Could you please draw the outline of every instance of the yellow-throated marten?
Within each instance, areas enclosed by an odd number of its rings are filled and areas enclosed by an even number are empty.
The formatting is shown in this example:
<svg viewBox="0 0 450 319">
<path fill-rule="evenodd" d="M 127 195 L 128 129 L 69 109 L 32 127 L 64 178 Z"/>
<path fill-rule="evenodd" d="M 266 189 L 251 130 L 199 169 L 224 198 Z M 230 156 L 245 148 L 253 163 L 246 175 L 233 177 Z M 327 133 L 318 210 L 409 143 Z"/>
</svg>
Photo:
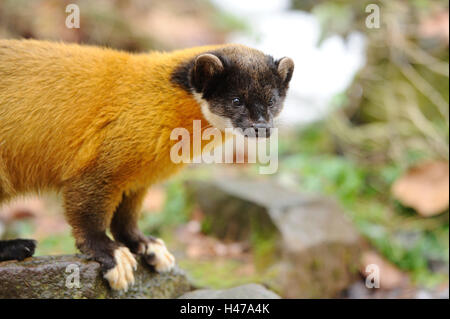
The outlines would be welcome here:
<svg viewBox="0 0 450 319">
<path fill-rule="evenodd" d="M 145 237 L 137 228 L 140 206 L 149 186 L 164 179 L 178 170 L 182 165 L 170 161 L 170 147 L 177 142 L 170 139 L 171 130 L 182 127 L 192 132 L 193 120 L 201 120 L 202 128 L 213 126 L 222 130 L 226 127 L 247 128 L 271 127 L 273 118 L 279 114 L 294 68 L 293 60 L 286 58 L 277 60 L 254 49 L 241 45 L 225 45 L 198 47 L 166 53 L 131 54 L 103 48 L 29 40 L 0 40 L 0 203 L 22 193 L 57 189 L 62 194 L 67 221 L 71 225 L 78 249 L 101 263 L 104 275 L 113 289 L 125 289 L 134 282 L 133 270 L 137 265 L 132 253 L 142 255 L 158 272 L 173 268 L 174 259 L 160 239 Z M 109 227 L 115 240 L 111 240 L 105 233 Z"/>
</svg>

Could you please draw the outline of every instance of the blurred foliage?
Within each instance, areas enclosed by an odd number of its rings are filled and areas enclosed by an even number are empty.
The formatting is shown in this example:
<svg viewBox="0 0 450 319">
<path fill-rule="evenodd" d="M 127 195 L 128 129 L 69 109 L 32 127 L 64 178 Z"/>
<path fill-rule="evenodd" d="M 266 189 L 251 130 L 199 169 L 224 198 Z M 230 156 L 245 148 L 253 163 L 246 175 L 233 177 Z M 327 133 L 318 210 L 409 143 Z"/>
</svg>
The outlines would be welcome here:
<svg viewBox="0 0 450 319">
<path fill-rule="evenodd" d="M 242 261 L 231 259 L 203 260 L 192 260 L 184 259 L 178 261 L 179 265 L 188 272 L 194 286 L 201 287 L 208 287 L 216 289 L 235 287 L 236 286 L 249 283 L 259 283 L 263 284 L 276 278 L 276 269 L 268 269 L 264 272 L 262 272 L 247 274 L 248 270 L 246 269 L 249 265 L 248 261 Z M 273 283 L 270 288 L 274 288 Z"/>
<path fill-rule="evenodd" d="M 192 212 L 192 203 L 188 198 L 185 187 L 183 186 L 184 178 L 177 178 L 166 184 L 166 198 L 164 206 L 161 212 L 145 212 L 143 213 L 139 223 L 140 228 L 145 234 L 150 235 L 157 236 L 166 229 L 169 229 L 188 221 L 190 213 Z"/>
<path fill-rule="evenodd" d="M 139 51 L 154 48 L 153 40 L 147 35 L 140 33 L 125 19 L 120 11 L 120 6 L 106 1 L 51 1 L 3 0 L 0 4 L 0 37 L 9 38 L 32 38 L 52 40 L 63 40 L 69 42 L 78 42 L 82 43 L 104 45 L 132 51 Z M 80 29 L 69 29 L 65 27 L 66 12 L 65 7 L 70 3 L 77 3 L 80 7 Z"/>
<path fill-rule="evenodd" d="M 278 234 L 274 232 L 262 231 L 261 228 L 251 226 L 252 231 L 250 240 L 254 261 L 255 266 L 258 271 L 263 272 L 271 267 L 280 257 L 277 252 L 276 245 L 280 243 L 280 240 Z"/>
<path fill-rule="evenodd" d="M 366 16 L 365 9 L 368 4 L 374 3 L 374 1 L 366 0 L 361 1 L 341 0 L 327 1 L 329 0 L 292 0 L 291 8 L 298 10 L 307 11 L 313 13 L 318 18 L 321 25 L 321 35 L 319 38 L 319 44 L 328 37 L 335 35 L 339 35 L 345 38 L 352 32 L 356 30 L 360 30 L 365 27 L 363 23 Z"/>
<path fill-rule="evenodd" d="M 366 66 L 359 72 L 350 88 L 334 99 L 334 110 L 326 120 L 307 127 L 296 136 L 283 141 L 282 174 L 296 176 L 295 184 L 303 190 L 335 196 L 345 207 L 360 230 L 380 252 L 402 269 L 410 271 L 414 279 L 423 284 L 431 284 L 448 279 L 449 247 L 448 211 L 432 218 L 424 219 L 411 210 L 403 207 L 390 196 L 391 184 L 411 165 L 429 159 L 449 159 L 449 98 L 448 1 L 427 1 L 423 0 L 403 1 L 352 1 L 348 0 L 320 1 L 292 0 L 293 9 L 309 11 L 318 17 L 323 29 L 319 43 L 328 37 L 336 35 L 346 37 L 353 32 L 361 32 L 366 38 Z M 380 28 L 370 29 L 366 27 L 366 5 L 376 3 L 380 9 Z"/>
<path fill-rule="evenodd" d="M 329 119 L 328 126 L 342 151 L 360 161 L 379 162 L 393 161 L 405 168 L 411 165 L 411 161 L 427 158 L 438 158 L 449 159 L 449 102 L 448 2 L 440 1 L 433 2 L 423 1 L 379 1 L 381 25 L 379 29 L 370 29 L 365 27 L 365 16 L 353 14 L 353 19 L 331 19 L 335 21 L 345 21 L 346 25 L 343 30 L 360 30 L 367 38 L 367 63 L 357 76 L 353 84 L 343 98 L 337 100 L 335 113 Z M 367 1 L 358 2 L 356 6 L 348 1 L 338 1 L 319 5 L 312 10 L 336 12 L 336 6 L 340 6 L 341 10 L 362 13 Z M 325 22 L 324 32 L 328 35 L 342 30 L 330 28 Z"/>
<path fill-rule="evenodd" d="M 247 28 L 244 22 L 215 8 L 208 0 L 194 0 L 190 1 L 174 0 L 100 0 L 93 1 L 85 0 L 1 0 L 0 5 L 0 38 L 30 38 L 100 45 L 135 52 L 140 52 L 152 49 L 163 49 L 167 50 L 198 45 L 224 42 L 225 36 L 228 32 Z M 80 28 L 69 29 L 64 25 L 68 14 L 64 11 L 68 4 L 76 4 L 80 9 Z"/>
<path fill-rule="evenodd" d="M 35 255 L 38 256 L 53 255 L 57 255 L 72 254 L 79 253 L 76 248 L 74 239 L 72 235 L 68 232 L 69 233 L 55 235 L 51 234 L 39 241 L 36 250 Z"/>
<path fill-rule="evenodd" d="M 449 230 L 448 211 L 435 217 L 424 219 L 413 212 L 399 205 L 390 195 L 390 187 L 403 170 L 396 162 L 374 164 L 358 161 L 343 154 L 337 154 L 332 142 L 332 137 L 325 122 L 313 124 L 288 137 L 284 137 L 283 143 L 291 146 L 282 150 L 280 165 L 280 177 L 283 181 L 283 176 L 295 176 L 294 180 L 290 179 L 291 184 L 303 191 L 330 196 L 337 198 L 346 210 L 360 231 L 370 242 L 375 247 L 391 261 L 402 269 L 411 272 L 413 278 L 420 284 L 431 285 L 446 279 L 448 275 L 440 272 L 436 273 L 431 265 L 439 264 L 443 269 L 448 268 L 449 256 Z"/>
<path fill-rule="evenodd" d="M 61 233 L 53 234 L 50 233 L 46 236 L 38 241 L 35 253 L 36 256 L 45 255 L 72 254 L 77 252 L 74 239 L 70 232 L 65 232 Z M 13 223 L 7 228 L 7 232 L 4 238 L 7 239 L 13 239 L 18 237 L 23 238 L 35 238 L 36 224 L 31 220 L 21 220 Z"/>
</svg>

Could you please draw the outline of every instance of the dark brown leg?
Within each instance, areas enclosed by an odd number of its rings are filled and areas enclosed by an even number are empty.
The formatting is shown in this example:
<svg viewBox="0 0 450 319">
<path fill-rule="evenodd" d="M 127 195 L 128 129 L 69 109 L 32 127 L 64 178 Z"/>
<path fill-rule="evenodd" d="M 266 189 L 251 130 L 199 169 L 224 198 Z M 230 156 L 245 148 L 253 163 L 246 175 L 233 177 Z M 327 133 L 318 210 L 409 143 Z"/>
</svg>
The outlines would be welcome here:
<svg viewBox="0 0 450 319">
<path fill-rule="evenodd" d="M 145 237 L 138 228 L 137 224 L 139 219 L 142 203 L 146 194 L 146 189 L 143 189 L 136 192 L 130 192 L 122 195 L 121 202 L 114 212 L 111 224 L 111 231 L 116 241 L 123 243 L 126 246 L 135 254 L 139 253 L 139 246 L 141 242 L 145 241 Z"/>
<path fill-rule="evenodd" d="M 169 253 L 163 241 L 154 237 L 143 235 L 139 229 L 137 224 L 140 214 L 141 206 L 147 191 L 145 188 L 135 192 L 124 193 L 122 199 L 113 216 L 111 224 L 111 231 L 115 239 L 128 247 L 132 252 L 143 256 L 147 263 L 152 266 L 158 271 L 167 271 L 173 268 L 175 261 L 174 257 Z"/>
<path fill-rule="evenodd" d="M 136 262 L 134 258 L 127 248 L 120 245 L 112 240 L 106 235 L 106 231 L 110 224 L 113 211 L 120 199 L 121 192 L 112 189 L 107 182 L 102 178 L 98 176 L 94 177 L 84 177 L 80 180 L 72 181 L 64 187 L 64 202 L 68 222 L 72 227 L 77 246 L 81 251 L 100 263 L 105 277 L 109 282 L 111 287 L 118 290 L 127 289 L 129 285 L 134 282 L 133 270 L 136 266 Z"/>
</svg>

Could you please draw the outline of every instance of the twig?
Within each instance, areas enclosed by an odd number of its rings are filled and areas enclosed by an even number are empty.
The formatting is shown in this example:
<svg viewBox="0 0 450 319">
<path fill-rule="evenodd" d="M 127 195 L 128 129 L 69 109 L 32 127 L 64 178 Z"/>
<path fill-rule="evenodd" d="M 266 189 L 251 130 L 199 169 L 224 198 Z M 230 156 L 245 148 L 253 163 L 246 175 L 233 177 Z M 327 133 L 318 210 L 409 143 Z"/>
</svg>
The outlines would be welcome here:
<svg viewBox="0 0 450 319">
<path fill-rule="evenodd" d="M 415 62 L 424 65 L 432 71 L 447 77 L 449 77 L 449 63 L 444 62 L 436 58 L 429 54 L 414 43 L 410 41 L 405 41 L 403 49 L 404 49 L 405 53 L 409 55 Z"/>
<path fill-rule="evenodd" d="M 445 118 L 448 127 L 449 115 L 449 105 L 438 91 L 433 88 L 410 64 L 399 64 L 396 60 L 394 62 L 400 69 L 403 75 L 424 95 L 436 106 L 441 115 Z"/>
</svg>

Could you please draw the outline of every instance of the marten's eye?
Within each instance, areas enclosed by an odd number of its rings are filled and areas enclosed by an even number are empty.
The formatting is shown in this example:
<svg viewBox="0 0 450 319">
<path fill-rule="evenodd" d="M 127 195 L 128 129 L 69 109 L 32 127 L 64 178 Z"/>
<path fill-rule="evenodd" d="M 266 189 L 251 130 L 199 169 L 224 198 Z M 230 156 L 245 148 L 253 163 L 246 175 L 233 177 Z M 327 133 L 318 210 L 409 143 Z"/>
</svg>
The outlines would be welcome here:
<svg viewBox="0 0 450 319">
<path fill-rule="evenodd" d="M 233 98 L 232 101 L 233 106 L 239 107 L 237 106 L 242 106 L 242 103 L 240 99 L 238 98 Z"/>
<path fill-rule="evenodd" d="M 268 106 L 270 107 L 274 106 L 275 102 L 275 98 L 273 96 L 269 101 Z"/>
</svg>

